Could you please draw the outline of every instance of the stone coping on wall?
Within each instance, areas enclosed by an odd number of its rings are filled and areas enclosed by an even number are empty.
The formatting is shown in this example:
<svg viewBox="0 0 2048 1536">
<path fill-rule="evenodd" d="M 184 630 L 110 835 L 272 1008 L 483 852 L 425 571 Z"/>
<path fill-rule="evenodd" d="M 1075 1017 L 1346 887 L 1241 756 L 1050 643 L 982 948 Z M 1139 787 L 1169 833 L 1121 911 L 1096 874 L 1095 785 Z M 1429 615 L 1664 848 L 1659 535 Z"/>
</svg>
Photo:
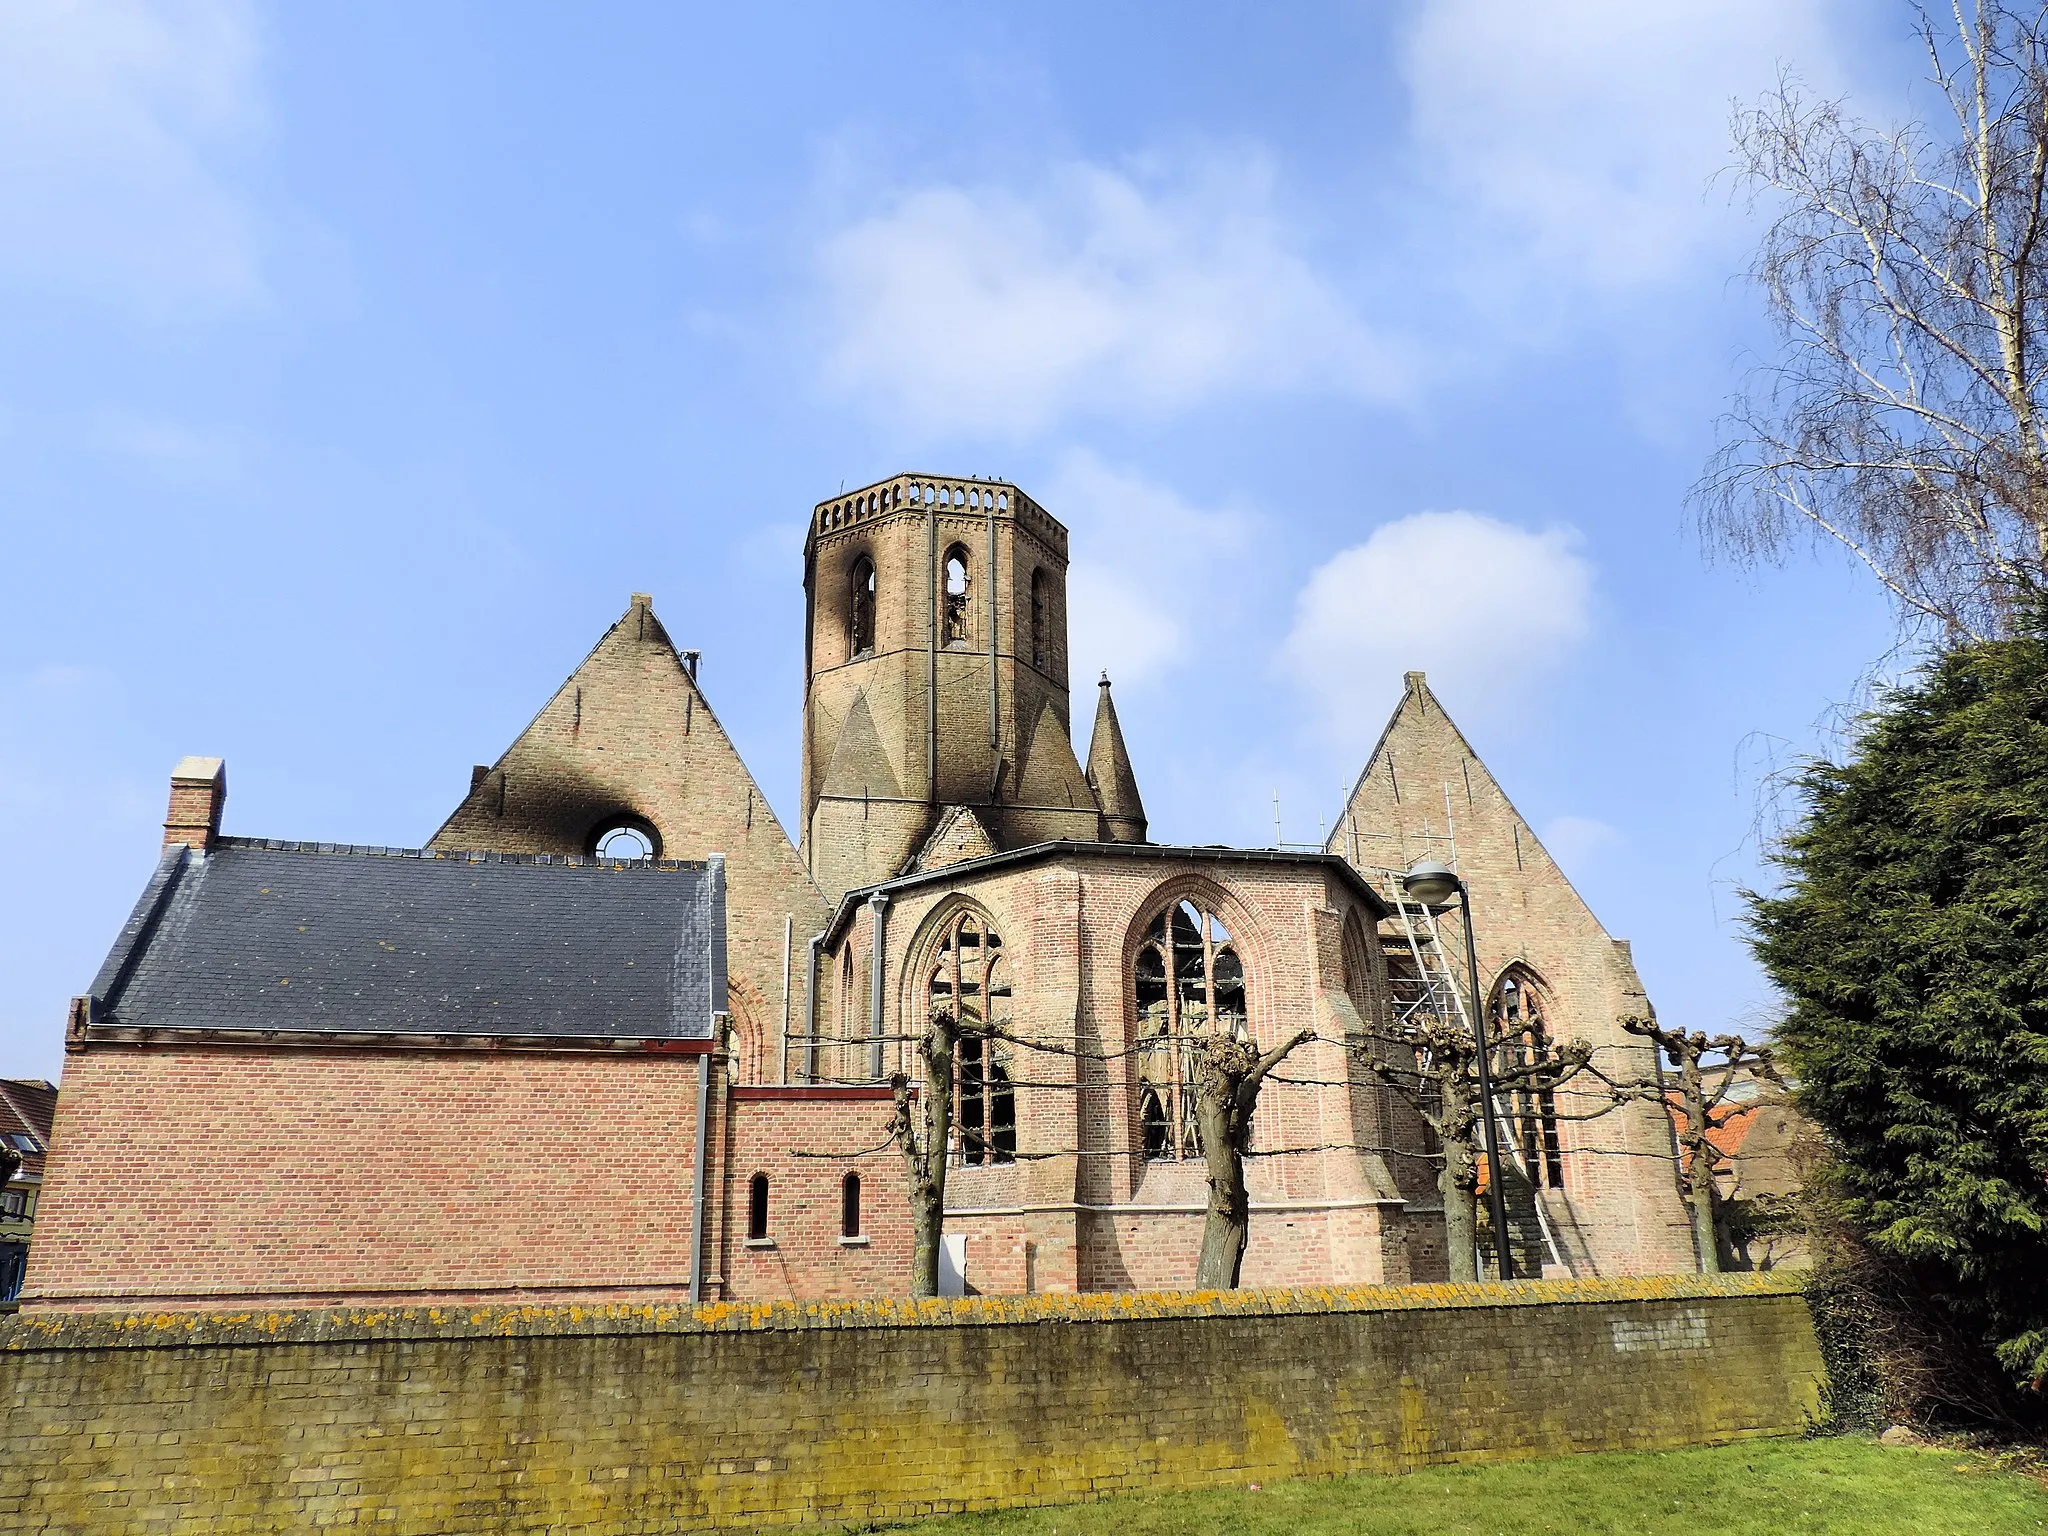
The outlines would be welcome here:
<svg viewBox="0 0 2048 1536">
<path fill-rule="evenodd" d="M 895 1298 L 853 1301 L 723 1303 L 691 1308 L 685 1304 L 512 1305 L 318 1310 L 105 1312 L 19 1315 L 0 1320 L 0 1354 L 53 1350 L 287 1345 L 336 1342 L 1026 1325 L 1724 1299 L 1800 1294 L 1802 1278 L 1782 1271 L 1759 1274 L 1649 1276 L 1594 1280 L 1561 1280 L 1171 1292 L 1116 1292 L 926 1300 Z"/>
</svg>

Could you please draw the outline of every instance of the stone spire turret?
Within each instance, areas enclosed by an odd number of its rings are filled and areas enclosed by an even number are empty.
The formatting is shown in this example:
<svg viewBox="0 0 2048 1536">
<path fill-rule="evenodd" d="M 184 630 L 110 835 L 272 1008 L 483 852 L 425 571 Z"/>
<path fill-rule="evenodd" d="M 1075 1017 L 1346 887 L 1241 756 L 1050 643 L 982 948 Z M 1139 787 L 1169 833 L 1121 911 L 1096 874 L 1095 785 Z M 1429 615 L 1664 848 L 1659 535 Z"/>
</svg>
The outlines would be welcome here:
<svg viewBox="0 0 2048 1536">
<path fill-rule="evenodd" d="M 1146 841 L 1147 820 L 1112 699 L 1110 681 L 1106 671 L 1100 675 L 1098 701 L 1086 777 L 1102 809 L 1109 841 L 1140 844 Z"/>
</svg>

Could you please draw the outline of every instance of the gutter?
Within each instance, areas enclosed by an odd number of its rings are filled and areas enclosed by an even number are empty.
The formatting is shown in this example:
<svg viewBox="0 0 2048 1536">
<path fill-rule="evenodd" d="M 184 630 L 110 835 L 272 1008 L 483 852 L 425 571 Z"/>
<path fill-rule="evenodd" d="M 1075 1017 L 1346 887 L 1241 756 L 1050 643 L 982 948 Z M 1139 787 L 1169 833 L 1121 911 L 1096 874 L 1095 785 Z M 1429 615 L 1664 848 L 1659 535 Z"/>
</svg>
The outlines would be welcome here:
<svg viewBox="0 0 2048 1536">
<path fill-rule="evenodd" d="M 849 890 L 842 898 L 816 944 L 827 947 L 838 941 L 858 907 L 924 885 L 954 881 L 1055 856 L 1084 857 L 1108 856 L 1159 861 L 1320 866 L 1339 874 L 1356 894 L 1362 895 L 1378 917 L 1391 914 L 1385 898 L 1341 854 L 1253 848 L 1069 841 L 1051 841 L 901 876 L 871 886 Z"/>
</svg>

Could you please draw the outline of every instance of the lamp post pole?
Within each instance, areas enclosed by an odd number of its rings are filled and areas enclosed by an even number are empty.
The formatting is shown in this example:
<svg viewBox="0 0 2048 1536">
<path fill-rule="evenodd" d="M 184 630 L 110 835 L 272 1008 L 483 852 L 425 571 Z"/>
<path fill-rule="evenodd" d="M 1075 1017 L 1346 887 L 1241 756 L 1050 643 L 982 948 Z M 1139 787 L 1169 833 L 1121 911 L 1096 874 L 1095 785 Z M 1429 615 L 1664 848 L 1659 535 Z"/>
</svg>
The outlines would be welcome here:
<svg viewBox="0 0 2048 1536">
<path fill-rule="evenodd" d="M 1505 1280 L 1514 1278 L 1497 1139 L 1490 1064 L 1490 1030 L 1480 989 L 1468 886 L 1451 868 L 1433 860 L 1418 861 L 1401 879 L 1407 896 L 1430 907 L 1444 906 L 1453 892 L 1458 895 L 1465 936 L 1481 1115 L 1482 1141 L 1488 1176 L 1488 1205 L 1493 1231 L 1498 1278 Z"/>
<path fill-rule="evenodd" d="M 1475 1036 L 1478 1085 L 1481 1100 L 1483 1140 L 1489 1178 L 1489 1209 L 1492 1221 L 1498 1277 L 1504 1281 L 1514 1278 L 1498 1146 L 1490 1067 L 1490 1022 L 1480 988 L 1468 886 L 1461 880 L 1457 886 L 1464 925 Z"/>
</svg>

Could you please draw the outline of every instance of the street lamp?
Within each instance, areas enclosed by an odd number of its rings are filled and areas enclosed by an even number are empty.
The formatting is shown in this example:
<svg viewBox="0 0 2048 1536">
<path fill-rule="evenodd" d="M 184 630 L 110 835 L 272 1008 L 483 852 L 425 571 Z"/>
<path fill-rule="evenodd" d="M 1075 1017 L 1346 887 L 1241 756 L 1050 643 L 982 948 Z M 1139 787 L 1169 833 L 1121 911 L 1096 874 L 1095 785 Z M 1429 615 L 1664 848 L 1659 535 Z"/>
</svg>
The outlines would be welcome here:
<svg viewBox="0 0 2048 1536">
<path fill-rule="evenodd" d="M 1490 1067 L 1490 1042 L 1480 989 L 1468 887 L 1452 869 L 1437 861 L 1425 859 L 1415 863 L 1401 879 L 1407 897 L 1428 907 L 1446 906 L 1454 892 L 1459 899 L 1465 935 L 1476 1047 L 1478 1086 L 1482 1104 L 1481 1125 L 1488 1175 L 1488 1203 L 1493 1228 L 1498 1278 L 1505 1280 L 1514 1278 L 1497 1141 Z"/>
</svg>

